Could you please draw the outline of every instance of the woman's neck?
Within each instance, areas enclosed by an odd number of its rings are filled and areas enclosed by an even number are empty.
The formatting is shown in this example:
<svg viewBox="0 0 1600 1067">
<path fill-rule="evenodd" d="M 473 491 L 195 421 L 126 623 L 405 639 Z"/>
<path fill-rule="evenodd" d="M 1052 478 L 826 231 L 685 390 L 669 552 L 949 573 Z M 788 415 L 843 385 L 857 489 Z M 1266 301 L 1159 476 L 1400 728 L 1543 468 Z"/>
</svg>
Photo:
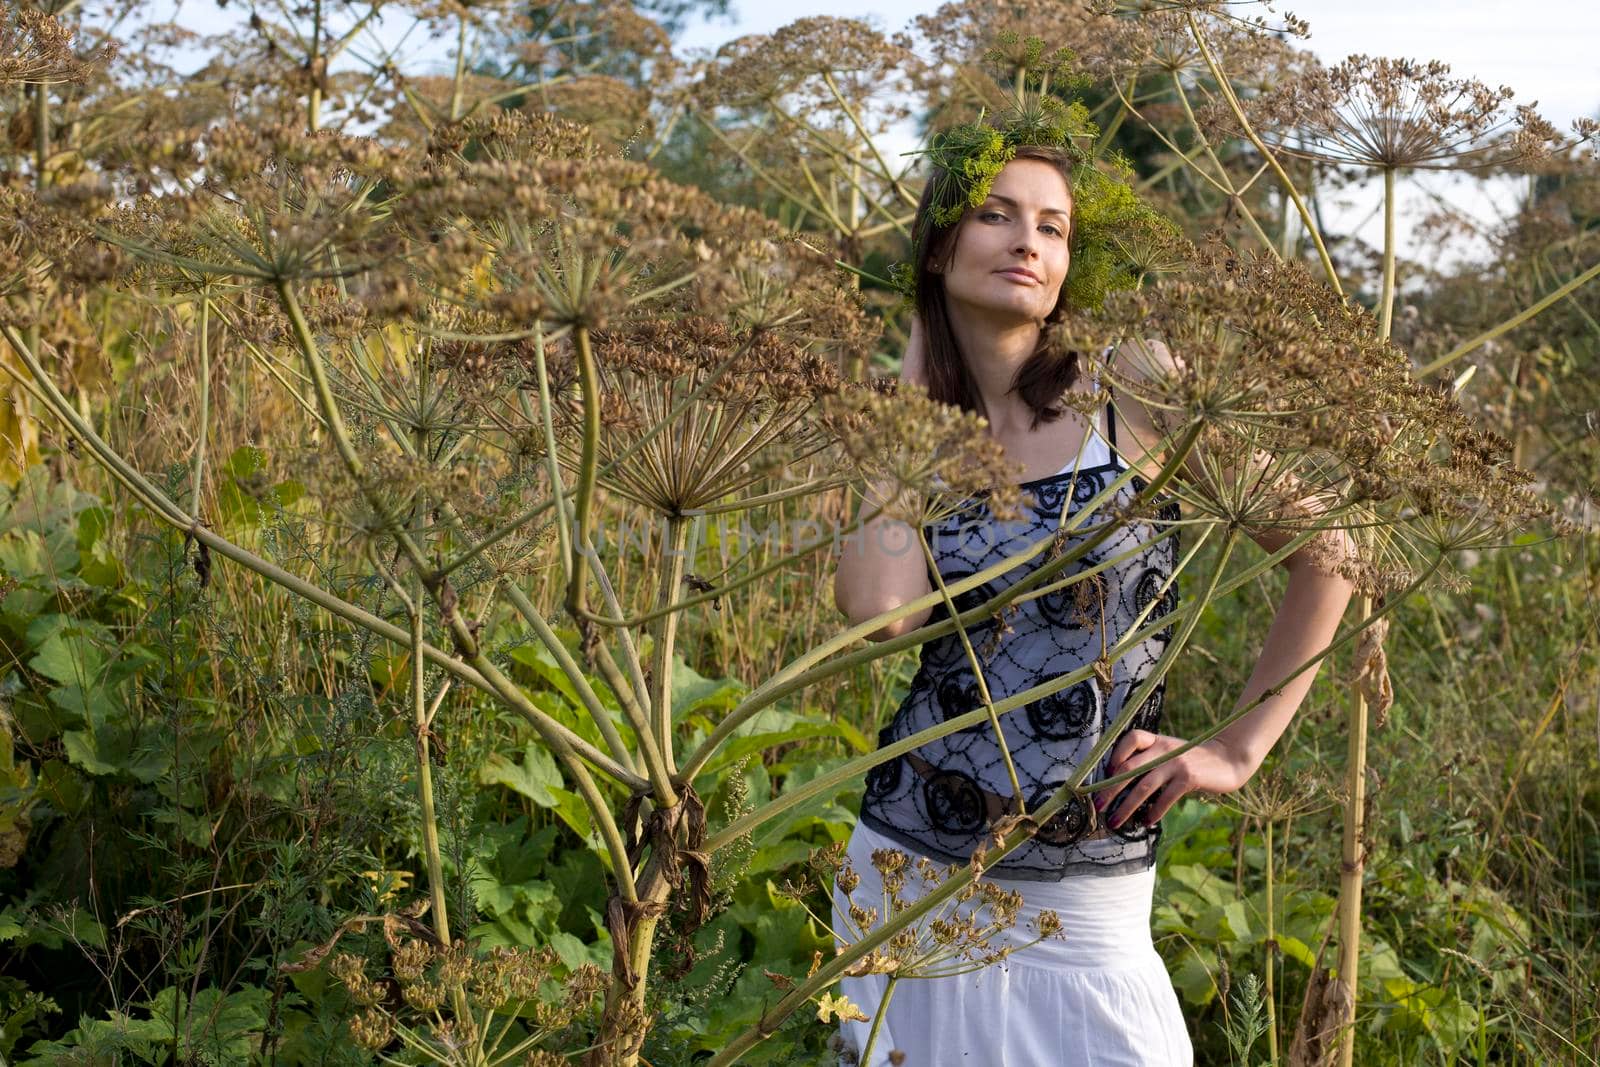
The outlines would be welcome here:
<svg viewBox="0 0 1600 1067">
<path fill-rule="evenodd" d="M 1036 350 L 1042 328 L 1036 321 L 998 320 L 984 315 L 971 308 L 964 308 L 949 317 L 952 331 L 973 377 L 993 433 L 1002 438 L 1027 431 L 1034 414 L 1021 397 L 1011 391 L 1017 372 Z"/>
</svg>

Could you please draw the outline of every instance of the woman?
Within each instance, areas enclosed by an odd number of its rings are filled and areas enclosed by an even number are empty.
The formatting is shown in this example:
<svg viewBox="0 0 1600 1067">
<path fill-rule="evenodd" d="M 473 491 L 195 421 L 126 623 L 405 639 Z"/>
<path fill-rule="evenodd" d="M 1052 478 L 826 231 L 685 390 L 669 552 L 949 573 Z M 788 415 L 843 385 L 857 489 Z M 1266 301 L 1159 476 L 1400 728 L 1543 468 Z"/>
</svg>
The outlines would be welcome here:
<svg viewBox="0 0 1600 1067">
<path fill-rule="evenodd" d="M 1015 1067 L 1189 1064 L 1194 1056 L 1177 999 L 1150 935 L 1155 846 L 1161 817 L 1187 792 L 1229 793 L 1245 785 L 1283 731 L 1313 682 L 1314 670 L 1282 680 L 1330 641 L 1353 590 L 1346 580 L 1321 569 L 1304 550 L 1286 558 L 1290 581 L 1238 705 L 1282 687 L 1214 737 L 1140 776 L 1093 793 L 1097 814 L 1069 805 L 984 874 L 993 883 L 1022 893 L 1024 907 L 1007 938 L 1017 944 L 1040 909 L 1056 911 L 1065 932 L 967 976 L 899 980 L 873 1045 L 872 1067 L 899 1049 L 906 1064 Z M 918 210 L 917 315 L 901 378 L 927 387 L 933 398 L 982 412 L 1008 457 L 1022 464 L 1030 503 L 1023 522 L 995 523 L 979 504 L 927 532 L 944 583 L 981 571 L 1045 537 L 1131 466 L 1134 472 L 1115 492 L 1130 500 L 1162 466 L 1162 436 L 1150 411 L 1080 375 L 1077 357 L 1048 350 L 1044 328 L 1066 312 L 1063 290 L 1074 256 L 1073 156 L 1062 149 L 1021 145 L 994 178 L 985 198 L 942 227 L 971 189 L 931 181 Z M 1085 785 L 1137 769 L 1184 743 L 1160 732 L 1163 686 L 1142 687 L 1171 637 L 1170 627 L 1124 649 L 1109 670 L 1001 716 L 1003 750 L 987 720 L 926 744 L 872 770 L 848 854 L 861 883 L 849 896 L 834 886 L 834 929 L 846 931 L 849 902 L 882 909 L 882 882 L 870 859 L 876 849 L 896 849 L 942 863 L 964 863 L 1012 806 L 1018 785 L 1031 812 L 1070 778 L 1136 689 L 1147 688 L 1148 698 Z M 1168 503 L 1155 519 L 1124 522 L 1074 566 L 1103 566 L 1097 579 L 1022 601 L 999 634 L 990 619 L 967 630 L 992 702 L 1094 662 L 1124 635 L 1176 608 L 1177 505 Z M 853 624 L 916 600 L 933 590 L 925 560 L 908 525 L 880 515 L 846 543 L 835 576 L 836 603 Z M 879 744 L 888 744 L 984 705 L 967 647 L 952 633 L 923 645 L 920 670 Z M 1160 374 L 1176 360 L 1157 342 L 1134 343 L 1109 356 L 1114 375 L 1128 381 Z M 841 994 L 870 1014 L 878 1011 L 888 980 L 877 974 L 842 981 Z M 956 599 L 957 611 L 980 604 L 1050 557 L 1044 555 Z M 1101 394 L 1093 422 L 1057 401 L 1067 389 Z M 921 627 L 934 613 L 931 606 L 870 634 L 880 641 Z M 846 1022 L 846 1063 L 866 1046 L 871 1022 Z M 893 487 L 871 485 L 862 511 L 876 511 Z M 1253 530 L 1254 540 L 1274 552 L 1290 535 Z M 1204 477 L 1192 455 L 1179 476 Z M 911 878 L 901 896 L 918 895 Z"/>
</svg>

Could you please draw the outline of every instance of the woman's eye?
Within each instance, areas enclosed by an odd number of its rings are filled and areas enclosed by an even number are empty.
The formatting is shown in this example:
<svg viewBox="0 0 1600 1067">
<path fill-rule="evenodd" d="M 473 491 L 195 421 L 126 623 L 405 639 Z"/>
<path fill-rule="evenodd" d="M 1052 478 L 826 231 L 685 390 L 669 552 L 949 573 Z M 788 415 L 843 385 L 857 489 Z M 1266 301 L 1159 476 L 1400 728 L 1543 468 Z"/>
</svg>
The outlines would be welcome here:
<svg viewBox="0 0 1600 1067">
<path fill-rule="evenodd" d="M 984 220 L 993 219 L 1003 219 L 1004 217 L 1000 212 L 994 211 L 987 211 L 982 213 L 979 217 Z"/>
<path fill-rule="evenodd" d="M 1056 236 L 1061 236 L 1061 230 L 1057 227 L 1051 224 L 1047 224 L 1041 228 Z"/>
</svg>

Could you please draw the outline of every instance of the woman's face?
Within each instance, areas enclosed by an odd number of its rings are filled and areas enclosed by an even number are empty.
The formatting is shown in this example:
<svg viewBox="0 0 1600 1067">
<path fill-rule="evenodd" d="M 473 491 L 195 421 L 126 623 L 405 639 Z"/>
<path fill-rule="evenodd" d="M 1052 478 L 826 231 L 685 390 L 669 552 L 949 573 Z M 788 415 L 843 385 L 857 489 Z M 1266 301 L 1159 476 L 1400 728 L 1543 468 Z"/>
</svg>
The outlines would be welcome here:
<svg viewBox="0 0 1600 1067">
<path fill-rule="evenodd" d="M 952 236 L 953 250 L 941 265 L 945 290 L 952 312 L 1042 322 L 1055 306 L 1070 263 L 1069 240 L 1071 197 L 1065 178 L 1055 166 L 1041 160 L 1017 159 L 1007 164 L 994 181 L 988 198 L 979 207 L 969 210 Z"/>
</svg>

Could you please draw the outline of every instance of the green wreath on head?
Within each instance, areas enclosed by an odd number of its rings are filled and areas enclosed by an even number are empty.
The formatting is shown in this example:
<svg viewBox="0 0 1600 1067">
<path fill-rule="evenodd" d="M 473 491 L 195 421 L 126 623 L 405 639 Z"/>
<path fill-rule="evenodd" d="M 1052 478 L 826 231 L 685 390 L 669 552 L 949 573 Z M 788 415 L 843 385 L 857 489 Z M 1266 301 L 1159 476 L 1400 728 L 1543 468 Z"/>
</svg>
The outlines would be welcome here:
<svg viewBox="0 0 1600 1067">
<path fill-rule="evenodd" d="M 1068 306 L 1082 310 L 1098 309 L 1111 291 L 1136 288 L 1155 265 L 1152 251 L 1171 248 L 1180 235 L 1179 227 L 1141 201 L 1130 183 L 1132 168 L 1120 154 L 1096 161 L 1091 150 L 1100 132 L 1079 100 L 1068 104 L 1047 95 L 1011 109 L 998 123 L 980 119 L 937 133 L 924 151 L 934 168 L 933 207 L 913 237 L 913 261 L 891 266 L 889 282 L 910 301 L 915 302 L 915 263 L 933 228 L 955 225 L 967 209 L 979 207 L 989 195 L 995 179 L 1023 145 L 1061 149 L 1073 160 L 1071 260 L 1062 295 Z"/>
</svg>

